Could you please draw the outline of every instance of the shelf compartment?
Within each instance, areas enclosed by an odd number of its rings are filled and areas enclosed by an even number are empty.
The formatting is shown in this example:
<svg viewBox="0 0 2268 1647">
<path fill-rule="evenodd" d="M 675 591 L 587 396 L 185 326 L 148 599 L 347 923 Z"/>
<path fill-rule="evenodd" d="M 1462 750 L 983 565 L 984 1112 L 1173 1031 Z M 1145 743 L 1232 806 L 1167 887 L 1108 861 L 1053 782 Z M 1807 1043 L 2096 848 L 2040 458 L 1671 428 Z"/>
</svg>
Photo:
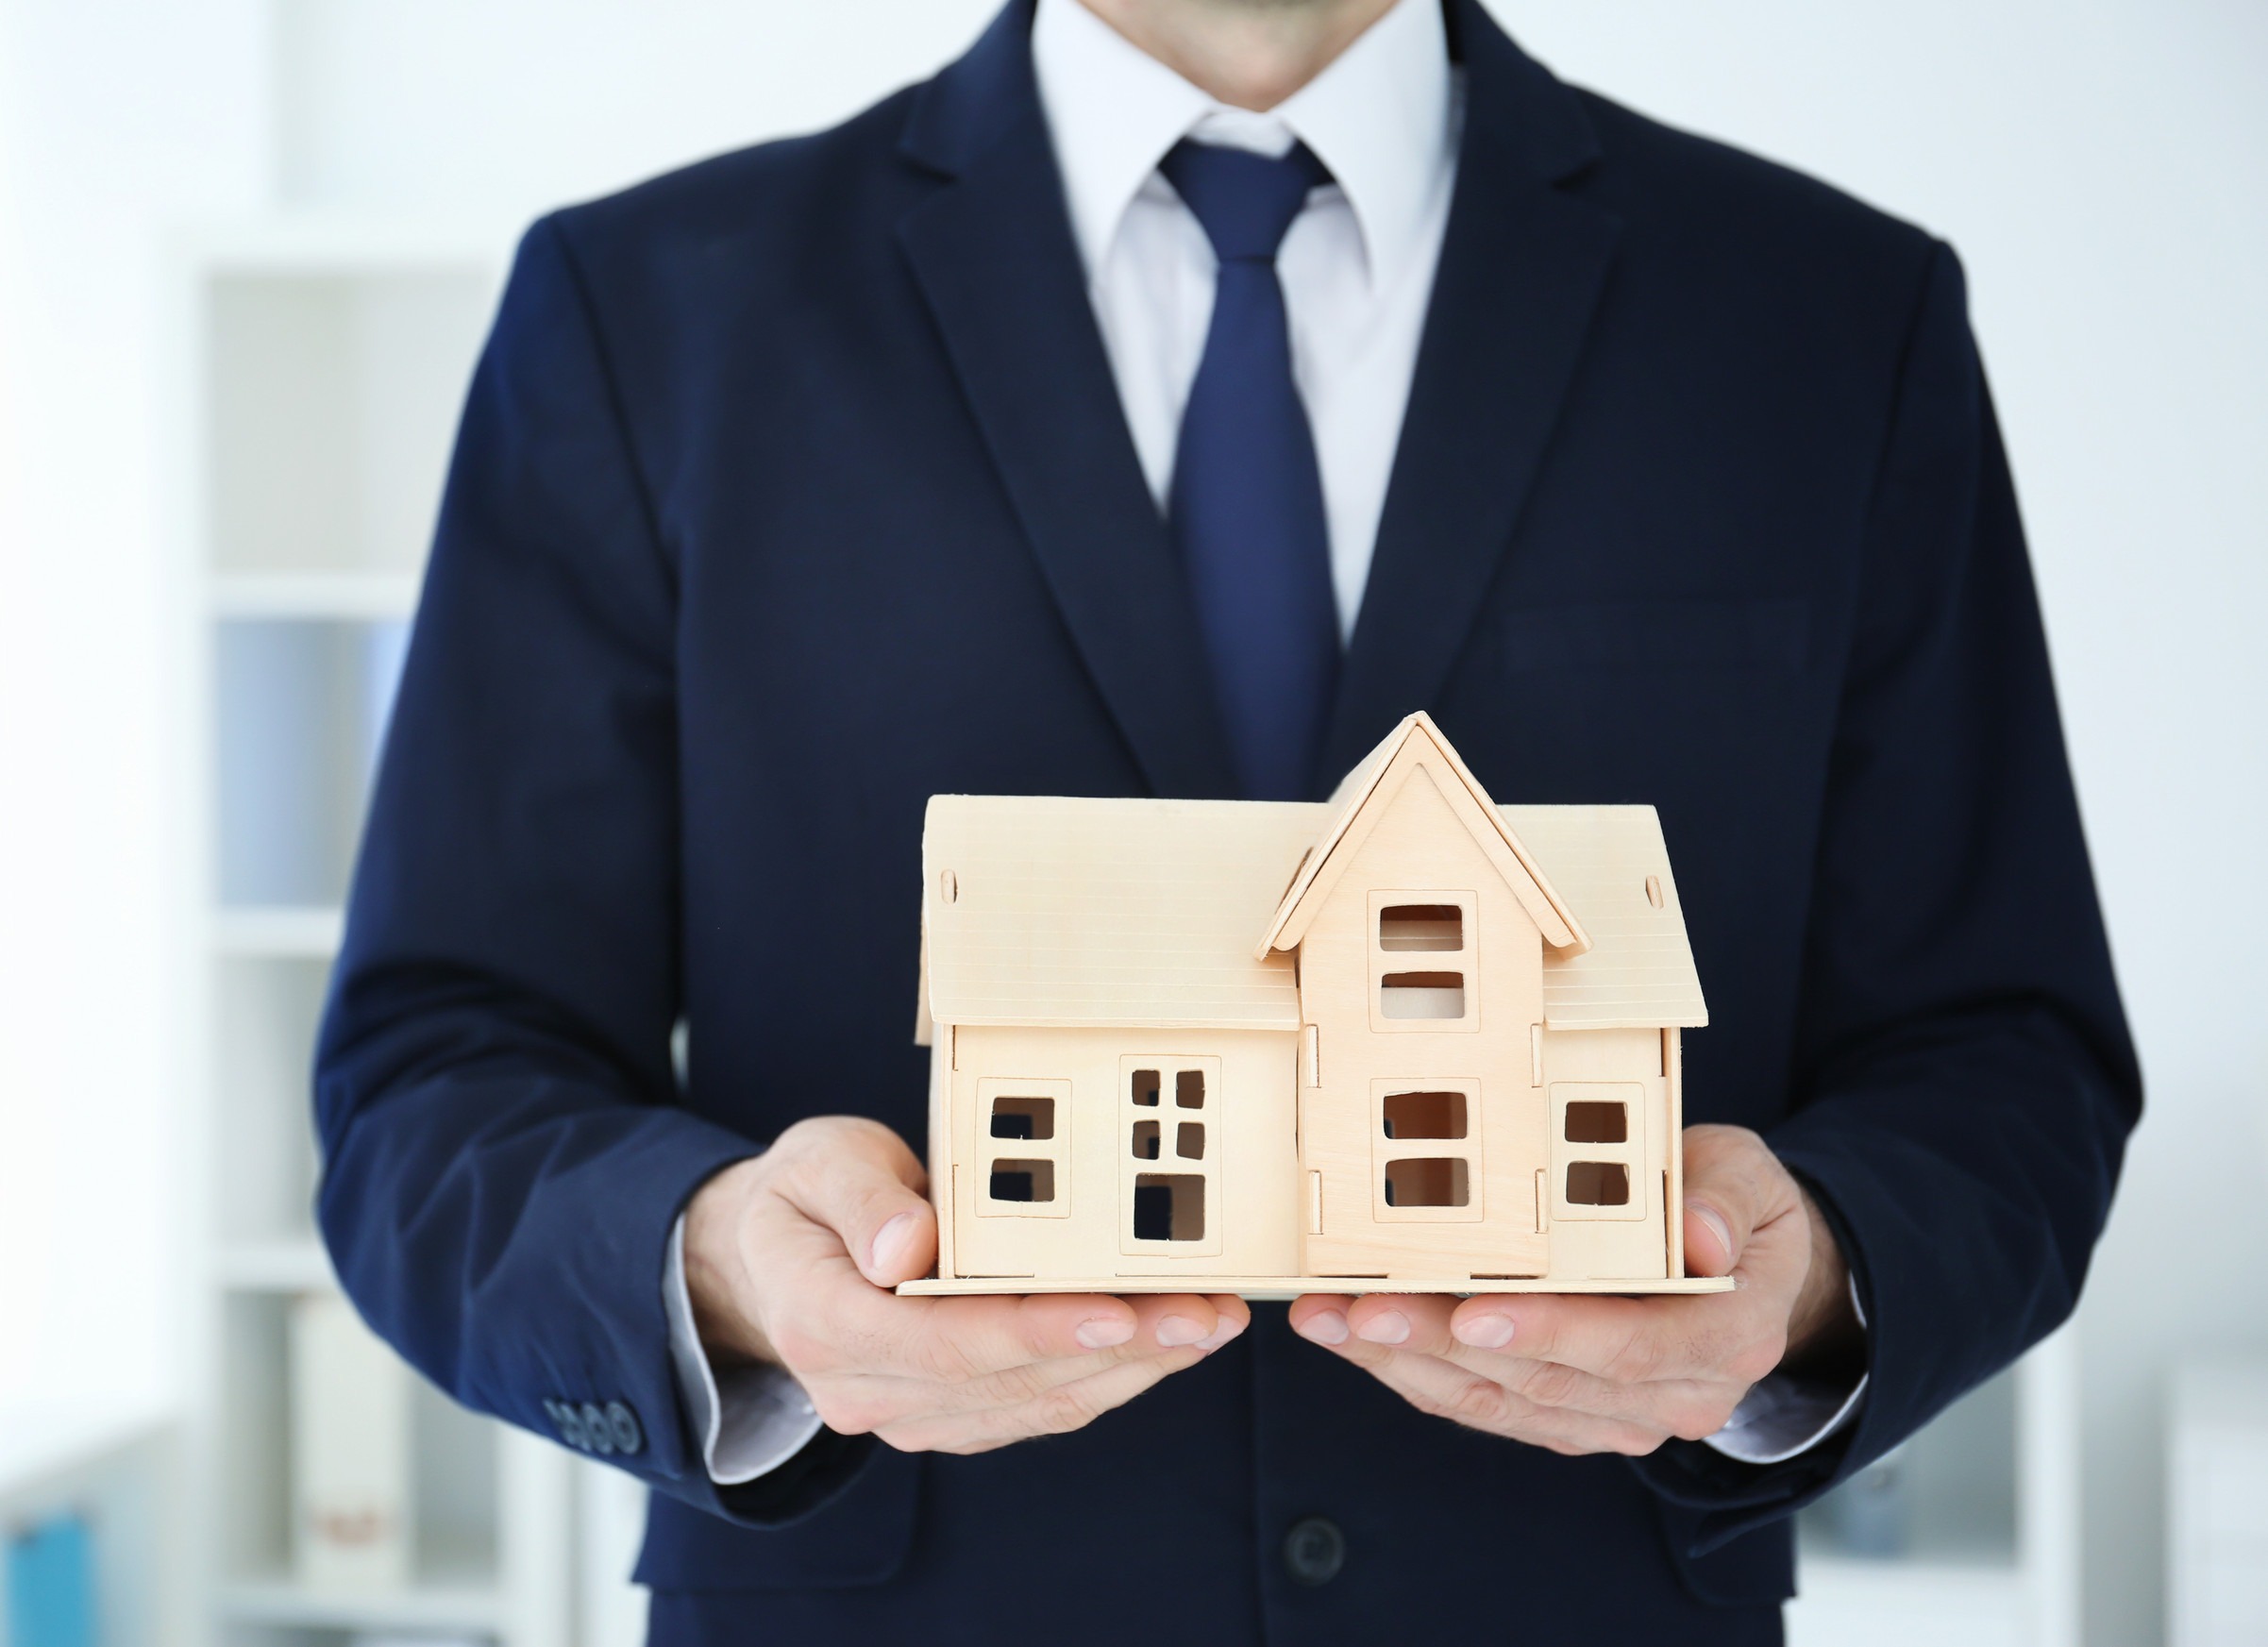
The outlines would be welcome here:
<svg viewBox="0 0 2268 1647">
<path fill-rule="evenodd" d="M 1929 1564 L 1965 1571 L 2014 1565 L 2017 1555 L 2017 1374 L 2011 1370 L 1987 1382 L 1956 1403 L 1901 1448 L 1894 1460 L 1856 1477 L 1798 1515 L 1799 1545 L 1807 1558 L 1825 1558 L 1858 1571 L 1906 1571 Z M 1895 1504 L 1867 1499 L 1884 1491 L 1878 1471 L 1895 1471 Z"/>
<path fill-rule="evenodd" d="M 294 1296 L 315 1288 L 281 1287 L 226 1293 L 222 1303 L 220 1467 L 227 1476 L 219 1552 L 223 1565 L 222 1611 L 240 1620 L 308 1626 L 494 1629 L 500 1616 L 499 1530 L 500 1424 L 459 1407 L 424 1380 L 412 1377 L 410 1404 L 412 1581 L 408 1586 L 366 1590 L 311 1587 L 295 1577 L 293 1518 L 293 1388 L 290 1324 Z"/>
<path fill-rule="evenodd" d="M 412 614 L 419 593 L 419 576 L 415 571 L 312 569 L 305 570 L 220 572 L 212 576 L 209 601 L 215 617 L 235 619 L 281 618 L 386 621 L 405 621 Z"/>
<path fill-rule="evenodd" d="M 318 957 L 225 957 L 215 962 L 215 1079 L 218 1097 L 217 1223 L 226 1260 L 238 1273 L 309 1274 L 308 1285 L 325 1285 L 327 1270 L 305 1271 L 302 1260 L 313 1248 L 312 1202 L 317 1175 L 317 1153 L 311 1112 L 311 1070 L 314 1043 L 328 982 L 328 961 Z"/>
<path fill-rule="evenodd" d="M 503 1596 L 493 1583 L 475 1582 L 421 1584 L 403 1590 L 359 1593 L 318 1590 L 300 1586 L 286 1573 L 228 1583 L 221 1591 L 219 1606 L 224 1616 L 238 1622 L 349 1631 L 379 1630 L 443 1631 L 492 1634 L 501 1628 L 506 1611 Z"/>
<path fill-rule="evenodd" d="M 329 904 L 343 899 L 360 833 L 372 774 L 408 640 L 404 623 L 234 619 L 216 625 L 214 658 L 218 794 L 217 874 L 220 901 L 227 906 Z"/>
<path fill-rule="evenodd" d="M 337 1285 L 328 1255 L 318 1239 L 311 1235 L 297 1238 L 227 1240 L 220 1249 L 217 1276 L 223 1287 L 244 1293 L 295 1293 Z"/>
<path fill-rule="evenodd" d="M 344 910 L 335 905 L 285 906 L 226 908 L 215 915 L 213 939 L 216 951 L 223 956 L 314 959 L 328 962 L 336 954 L 344 933 Z"/>
<path fill-rule="evenodd" d="M 410 570 L 421 563 L 438 503 L 458 413 L 493 306 L 494 280 L 485 267 L 395 267 L 358 271 L 243 266 L 210 268 L 202 284 L 211 564 L 230 568 L 362 567 Z"/>
<path fill-rule="evenodd" d="M 1929 1560 L 1869 1560 L 1806 1556 L 1798 1562 L 1798 1597 L 1786 1610 L 1789 1647 L 1908 1647 L 1923 1640 L 1934 1647 L 2034 1647 L 2031 1624 L 2033 1603 L 2023 1571 L 2011 1562 Z"/>
</svg>

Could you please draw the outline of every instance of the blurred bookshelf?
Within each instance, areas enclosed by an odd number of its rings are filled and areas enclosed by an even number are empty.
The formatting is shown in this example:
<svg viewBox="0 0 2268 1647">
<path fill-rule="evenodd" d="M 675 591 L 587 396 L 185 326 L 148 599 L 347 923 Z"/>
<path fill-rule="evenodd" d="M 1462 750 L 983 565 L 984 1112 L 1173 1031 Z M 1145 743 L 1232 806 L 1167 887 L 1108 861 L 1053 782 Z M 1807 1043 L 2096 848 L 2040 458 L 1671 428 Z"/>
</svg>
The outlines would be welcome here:
<svg viewBox="0 0 2268 1647">
<path fill-rule="evenodd" d="M 316 1027 L 343 925 L 344 900 L 461 403 L 507 266 L 510 233 L 462 227 L 282 219 L 183 235 L 169 250 L 169 318 L 177 332 L 177 467 L 203 895 L 193 915 L 194 1031 L 204 1147 L 192 1197 L 201 1274 L 187 1499 L 204 1604 L 191 1639 L 241 1647 L 341 1647 L 381 1636 L 490 1641 L 500 1647 L 598 1647 L 637 1639 L 639 1615 L 626 1576 L 640 1513 L 636 1483 L 580 1462 L 552 1443 L 462 1411 L 408 1371 L 329 1299 L 336 1286 L 311 1218 L 317 1168 L 309 1082 Z M 341 1453 L 363 1472 L 367 1509 L 324 1514 L 316 1480 L 328 1427 L 352 1431 Z M 364 1374 L 318 1416 L 293 1366 L 323 1341 Z M 326 1539 L 361 1541 L 344 1561 L 321 1559 Z"/>
</svg>

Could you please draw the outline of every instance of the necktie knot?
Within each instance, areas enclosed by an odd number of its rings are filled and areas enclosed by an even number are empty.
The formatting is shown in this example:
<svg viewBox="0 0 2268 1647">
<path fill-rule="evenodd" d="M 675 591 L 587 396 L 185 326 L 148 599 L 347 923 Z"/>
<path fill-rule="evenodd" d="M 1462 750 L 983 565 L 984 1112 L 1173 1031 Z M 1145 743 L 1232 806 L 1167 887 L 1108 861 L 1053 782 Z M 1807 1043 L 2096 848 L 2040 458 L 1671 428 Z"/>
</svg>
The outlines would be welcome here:
<svg viewBox="0 0 2268 1647">
<path fill-rule="evenodd" d="M 1158 167 L 1203 228 L 1219 261 L 1271 261 L 1311 189 L 1331 179 L 1329 172 L 1304 144 L 1297 144 L 1282 158 L 1271 158 L 1247 150 L 1201 143 L 1184 138 L 1167 155 Z"/>
</svg>

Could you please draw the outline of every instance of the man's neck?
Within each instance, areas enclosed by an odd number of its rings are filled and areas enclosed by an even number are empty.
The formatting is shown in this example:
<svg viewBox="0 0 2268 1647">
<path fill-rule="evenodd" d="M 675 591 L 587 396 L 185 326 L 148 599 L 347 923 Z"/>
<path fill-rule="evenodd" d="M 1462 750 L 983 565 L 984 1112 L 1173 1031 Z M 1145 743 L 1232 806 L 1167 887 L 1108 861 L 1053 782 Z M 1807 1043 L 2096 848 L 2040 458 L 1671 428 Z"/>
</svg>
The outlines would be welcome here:
<svg viewBox="0 0 2268 1647">
<path fill-rule="evenodd" d="M 1225 105 L 1255 110 L 1272 109 L 1312 80 L 1397 2 L 1393 0 L 1079 0 L 1131 42 Z"/>
</svg>

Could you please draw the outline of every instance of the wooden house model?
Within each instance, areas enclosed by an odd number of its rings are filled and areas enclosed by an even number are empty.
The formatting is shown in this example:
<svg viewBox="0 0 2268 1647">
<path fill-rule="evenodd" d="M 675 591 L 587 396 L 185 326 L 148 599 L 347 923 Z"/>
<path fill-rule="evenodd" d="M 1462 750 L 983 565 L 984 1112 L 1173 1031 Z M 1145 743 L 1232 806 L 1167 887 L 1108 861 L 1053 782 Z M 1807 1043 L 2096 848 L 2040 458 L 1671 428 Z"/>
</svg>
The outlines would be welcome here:
<svg viewBox="0 0 2268 1647">
<path fill-rule="evenodd" d="M 1679 1034 L 1706 1017 L 1657 816 L 1650 806 L 1496 807 L 1429 717 L 1406 719 L 1321 803 L 936 796 L 926 812 L 919 1039 L 932 1048 L 930 1152 L 940 1242 L 937 1276 L 905 1286 L 907 1293 L 1198 1290 L 1270 1297 L 1311 1291 L 1701 1291 L 1731 1283 L 1685 1275 L 1681 1240 Z"/>
</svg>

